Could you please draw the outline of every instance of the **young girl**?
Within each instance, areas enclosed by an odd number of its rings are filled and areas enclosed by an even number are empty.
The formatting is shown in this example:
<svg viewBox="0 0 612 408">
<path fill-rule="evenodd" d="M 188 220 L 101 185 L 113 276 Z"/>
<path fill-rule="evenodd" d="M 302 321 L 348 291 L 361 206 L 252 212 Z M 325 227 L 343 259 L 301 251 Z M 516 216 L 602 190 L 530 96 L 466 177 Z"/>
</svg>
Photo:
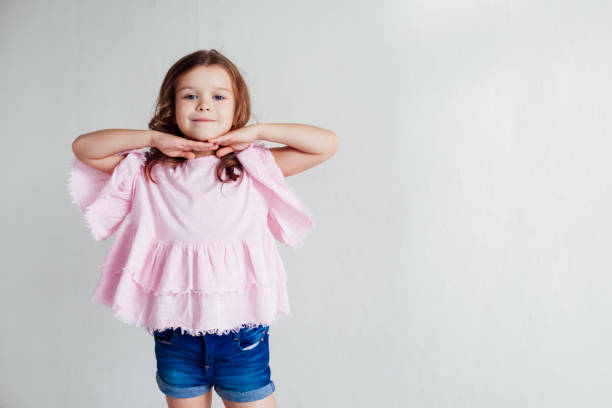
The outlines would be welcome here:
<svg viewBox="0 0 612 408">
<path fill-rule="evenodd" d="M 212 386 L 227 407 L 275 407 L 275 386 L 270 376 L 268 339 L 270 324 L 290 313 L 286 287 L 286 274 L 275 239 L 295 249 L 313 227 L 310 213 L 283 178 L 303 171 L 331 158 L 340 144 L 334 132 L 312 126 L 292 124 L 246 124 L 251 116 L 249 91 L 237 67 L 217 50 L 200 50 L 182 58 L 171 67 L 162 83 L 154 116 L 149 123 L 149 130 L 108 129 L 81 135 L 71 144 L 76 158 L 71 165 L 69 190 L 95 240 L 103 240 L 117 231 L 105 260 L 91 301 L 110 307 L 117 319 L 146 329 L 154 338 L 157 363 L 156 380 L 170 407 L 211 406 Z M 287 146 L 267 148 L 261 140 L 280 143 Z"/>
</svg>

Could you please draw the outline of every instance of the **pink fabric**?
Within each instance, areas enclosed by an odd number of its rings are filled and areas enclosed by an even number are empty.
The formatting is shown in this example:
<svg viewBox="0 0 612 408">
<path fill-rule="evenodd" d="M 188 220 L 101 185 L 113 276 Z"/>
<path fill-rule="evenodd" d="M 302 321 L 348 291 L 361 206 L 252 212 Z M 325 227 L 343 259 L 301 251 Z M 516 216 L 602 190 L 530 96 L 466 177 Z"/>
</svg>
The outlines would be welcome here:
<svg viewBox="0 0 612 408">
<path fill-rule="evenodd" d="M 100 241 L 117 232 L 104 261 L 98 283 L 91 300 L 111 308 L 115 317 L 127 323 L 145 328 L 150 333 L 156 329 L 181 327 L 183 331 L 195 335 L 207 333 L 223 334 L 259 324 L 269 325 L 282 316 L 290 315 L 286 284 L 287 275 L 274 238 L 295 250 L 314 227 L 311 215 L 295 193 L 287 184 L 269 149 L 258 140 L 249 147 L 236 154 L 244 169 L 242 182 L 221 183 L 216 179 L 215 170 L 220 159 L 213 155 L 192 159 L 175 168 L 163 165 L 154 165 L 152 173 L 157 184 L 144 180 L 144 153 L 138 149 L 119 152 L 126 157 L 108 174 L 93 168 L 75 158 L 71 167 L 69 190 L 95 240 Z"/>
</svg>

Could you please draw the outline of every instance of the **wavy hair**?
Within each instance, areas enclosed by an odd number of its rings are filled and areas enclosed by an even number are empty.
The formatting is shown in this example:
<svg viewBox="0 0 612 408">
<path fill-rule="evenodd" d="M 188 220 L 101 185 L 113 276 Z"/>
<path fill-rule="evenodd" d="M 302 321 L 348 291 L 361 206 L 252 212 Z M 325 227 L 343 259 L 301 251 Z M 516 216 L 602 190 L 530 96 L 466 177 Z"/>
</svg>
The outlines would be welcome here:
<svg viewBox="0 0 612 408">
<path fill-rule="evenodd" d="M 250 96 L 246 83 L 235 64 L 215 49 L 196 51 L 183 57 L 173 64 L 166 74 L 157 97 L 154 115 L 148 125 L 149 129 L 164 132 L 181 137 L 185 137 L 177 125 L 175 117 L 175 97 L 178 80 L 181 75 L 198 66 L 209 66 L 216 65 L 224 69 L 231 78 L 233 93 L 236 99 L 233 121 L 229 131 L 246 126 L 251 116 Z M 221 157 L 216 169 L 216 175 L 218 180 L 224 183 L 230 180 L 234 181 L 242 178 L 243 170 L 242 166 L 236 157 L 235 151 Z M 179 166 L 189 159 L 182 157 L 169 157 L 155 147 L 151 147 L 145 154 L 145 161 L 144 168 L 145 178 L 156 183 L 151 174 L 152 168 L 157 163 L 167 164 L 173 167 Z M 225 170 L 227 175 L 226 179 L 221 178 Z M 235 175 L 236 168 L 240 173 Z"/>
</svg>

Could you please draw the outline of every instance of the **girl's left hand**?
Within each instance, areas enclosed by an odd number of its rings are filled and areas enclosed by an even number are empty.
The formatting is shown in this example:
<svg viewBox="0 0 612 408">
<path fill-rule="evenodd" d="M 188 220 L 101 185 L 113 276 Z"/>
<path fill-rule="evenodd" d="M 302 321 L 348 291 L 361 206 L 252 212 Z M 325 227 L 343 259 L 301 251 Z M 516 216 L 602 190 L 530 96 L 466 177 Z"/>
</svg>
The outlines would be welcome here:
<svg viewBox="0 0 612 408">
<path fill-rule="evenodd" d="M 221 135 L 207 139 L 208 143 L 214 143 L 224 147 L 219 147 L 216 152 L 216 157 L 221 157 L 234 151 L 240 151 L 249 147 L 253 141 L 258 140 L 258 131 L 255 123 L 244 127 L 233 130 Z"/>
</svg>

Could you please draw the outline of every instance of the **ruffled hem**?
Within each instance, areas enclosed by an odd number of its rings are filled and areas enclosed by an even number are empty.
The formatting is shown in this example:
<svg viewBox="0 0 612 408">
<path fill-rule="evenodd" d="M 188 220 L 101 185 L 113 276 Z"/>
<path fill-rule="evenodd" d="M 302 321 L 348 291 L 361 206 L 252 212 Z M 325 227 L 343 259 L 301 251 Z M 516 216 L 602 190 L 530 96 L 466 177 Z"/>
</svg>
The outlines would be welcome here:
<svg viewBox="0 0 612 408">
<path fill-rule="evenodd" d="M 254 328 L 262 325 L 269 326 L 278 322 L 283 319 L 292 317 L 291 313 L 289 312 L 277 315 L 273 319 L 265 321 L 249 322 L 241 322 L 235 327 L 228 329 L 221 329 L 213 328 L 205 330 L 199 330 L 189 327 L 179 326 L 175 324 L 171 324 L 167 326 L 159 327 L 153 327 L 141 326 L 136 323 L 136 320 L 121 307 L 104 301 L 92 298 L 91 303 L 103 306 L 111 310 L 112 316 L 123 323 L 134 327 L 138 327 L 146 331 L 148 334 L 152 335 L 155 330 L 163 331 L 167 329 L 180 329 L 181 335 L 186 333 L 192 336 L 201 336 L 206 334 L 223 335 L 229 334 L 231 332 L 235 333 L 244 328 Z"/>
<path fill-rule="evenodd" d="M 102 275 L 90 301 L 111 308 L 114 317 L 123 322 L 144 329 L 150 334 L 155 330 L 180 327 L 183 332 L 193 335 L 214 334 L 220 335 L 238 331 L 245 327 L 253 327 L 260 324 L 267 325 L 274 323 L 284 316 L 290 316 L 289 303 L 286 288 L 286 282 L 275 282 L 252 285 L 239 292 L 219 297 L 207 296 L 191 293 L 180 296 L 152 296 L 128 275 L 111 273 Z"/>
</svg>

